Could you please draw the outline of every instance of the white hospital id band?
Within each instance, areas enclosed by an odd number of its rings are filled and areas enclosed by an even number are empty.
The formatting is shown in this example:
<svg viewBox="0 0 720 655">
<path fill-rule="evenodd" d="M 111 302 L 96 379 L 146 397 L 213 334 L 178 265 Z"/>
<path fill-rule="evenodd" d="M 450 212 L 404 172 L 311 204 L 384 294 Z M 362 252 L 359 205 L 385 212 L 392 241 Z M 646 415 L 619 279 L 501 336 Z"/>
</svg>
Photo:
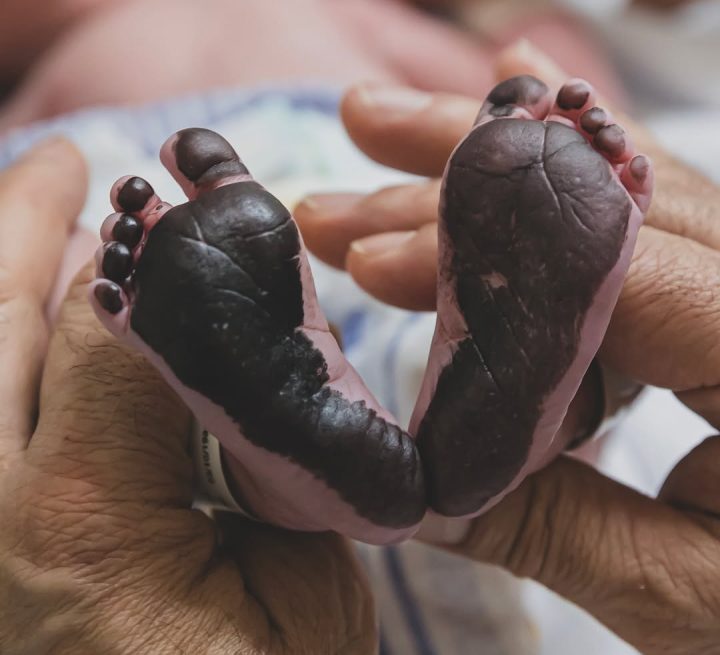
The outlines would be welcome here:
<svg viewBox="0 0 720 655">
<path fill-rule="evenodd" d="M 192 438 L 192 451 L 195 473 L 195 502 L 200 509 L 221 510 L 237 513 L 252 518 L 237 502 L 233 496 L 226 479 L 222 459 L 221 447 L 218 439 L 194 422 Z"/>
</svg>

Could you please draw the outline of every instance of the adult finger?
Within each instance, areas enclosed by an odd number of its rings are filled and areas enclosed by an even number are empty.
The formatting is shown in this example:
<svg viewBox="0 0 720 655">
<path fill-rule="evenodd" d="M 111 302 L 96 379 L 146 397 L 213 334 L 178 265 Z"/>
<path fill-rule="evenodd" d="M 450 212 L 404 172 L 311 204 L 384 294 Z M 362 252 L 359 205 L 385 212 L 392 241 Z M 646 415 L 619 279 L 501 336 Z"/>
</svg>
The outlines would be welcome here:
<svg viewBox="0 0 720 655">
<path fill-rule="evenodd" d="M 696 512 L 699 519 L 708 519 L 708 525 L 720 540 L 720 465 L 720 436 L 713 436 L 704 441 L 676 465 L 666 480 L 660 493 L 659 498 L 681 510 Z"/>
<path fill-rule="evenodd" d="M 399 232 L 387 232 L 353 242 L 347 256 L 346 268 L 360 287 L 383 302 L 405 309 L 418 311 L 431 310 L 435 308 L 437 269 L 437 223 L 428 223 L 415 231 Z"/>
<path fill-rule="evenodd" d="M 47 305 L 47 315 L 50 322 L 54 323 L 59 313 L 60 308 L 71 283 L 87 262 L 94 255 L 100 242 L 98 234 L 78 225 L 69 236 L 61 264 L 51 293 Z"/>
<path fill-rule="evenodd" d="M 634 256 L 600 352 L 602 361 L 630 378 L 676 391 L 682 400 L 720 428 L 720 350 L 717 346 L 717 335 L 720 328 L 720 301 L 714 291 L 720 284 L 720 253 L 692 240 L 649 227 L 642 227 Z M 382 301 L 407 309 L 432 310 L 435 306 L 437 263 L 437 226 L 432 222 L 414 231 L 382 232 L 353 242 L 348 250 L 346 267 L 359 286 Z"/>
<path fill-rule="evenodd" d="M 192 499 L 192 469 L 189 453 L 190 413 L 156 371 L 142 356 L 120 343 L 101 326 L 87 300 L 87 286 L 94 276 L 94 266 L 91 262 L 75 279 L 62 306 L 50 344 L 41 385 L 38 426 L 28 448 L 28 459 L 55 475 L 70 477 L 90 485 L 108 502 L 135 501 L 148 506 L 159 504 L 189 507 Z"/>
<path fill-rule="evenodd" d="M 3 401 L 0 411 L 0 455 L 24 449 L 32 427 L 37 396 L 37 381 L 47 344 L 47 324 L 45 318 L 45 306 L 60 265 L 67 237 L 82 207 L 85 197 L 87 181 L 85 164 L 79 152 L 65 139 L 57 139 L 41 144 L 0 175 L 0 397 Z"/>
<path fill-rule="evenodd" d="M 603 360 L 627 375 L 644 382 L 669 388 L 682 393 L 682 399 L 720 426 L 720 406 L 715 389 L 720 385 L 720 350 L 716 346 L 720 305 L 713 291 L 720 282 L 720 253 L 693 240 L 646 226 L 641 229 L 634 258 L 601 351 Z M 297 216 L 311 249 L 323 259 L 337 265 L 343 260 L 357 283 L 372 295 L 384 301 L 404 308 L 430 310 L 435 306 L 437 243 L 433 222 L 437 214 L 438 182 L 397 187 L 367 196 L 323 196 L 315 203 L 305 204 Z"/>
<path fill-rule="evenodd" d="M 432 180 L 422 184 L 401 185 L 382 189 L 369 195 L 343 193 L 309 195 L 295 208 L 294 216 L 298 223 L 307 246 L 318 258 L 337 268 L 343 268 L 352 243 L 364 237 L 386 232 L 399 232 L 415 230 L 428 223 L 437 221 L 440 180 Z"/>
<path fill-rule="evenodd" d="M 428 94 L 404 87 L 366 84 L 352 88 L 342 102 L 342 114 L 348 132 L 361 150 L 380 163 L 411 172 L 431 176 L 440 176 L 454 147 L 470 128 L 479 108 L 479 102 L 468 98 L 444 94 Z M 660 229 L 691 238 L 720 250 L 720 189 L 698 171 L 676 159 L 662 148 L 648 131 L 602 99 L 601 104 L 611 109 L 632 134 L 637 146 L 654 160 L 656 175 L 655 198 L 645 222 Z M 535 75 L 553 87 L 558 87 L 569 77 L 558 65 L 526 41 L 522 41 L 500 53 L 496 64 L 498 80 L 524 74 Z"/>
<path fill-rule="evenodd" d="M 407 87 L 376 83 L 364 83 L 351 88 L 344 97 L 341 106 L 341 114 L 348 133 L 361 150 L 380 163 L 413 173 L 431 176 L 440 176 L 453 149 L 471 128 L 477 116 L 481 102 L 466 96 L 440 93 L 431 94 Z M 522 40 L 499 53 L 496 63 L 496 80 L 501 81 L 521 74 L 531 74 L 543 80 L 552 88 L 559 88 L 570 77 L 545 55 L 526 41 Z M 653 156 L 659 148 L 644 130 L 623 116 L 623 123 L 630 127 L 639 146 Z"/>
<path fill-rule="evenodd" d="M 235 562 L 243 577 L 242 582 L 251 598 L 263 611 L 263 620 L 267 620 L 275 637 L 280 638 L 284 646 L 276 652 L 288 653 L 336 653 L 361 654 L 375 652 L 377 640 L 373 602 L 368 584 L 348 541 L 337 534 L 288 532 L 277 528 L 244 520 L 235 515 L 218 513 L 216 520 L 220 531 L 223 552 Z M 255 631 L 260 622 L 256 620 Z"/>
<path fill-rule="evenodd" d="M 720 327 L 720 299 L 714 291 L 720 283 L 720 253 L 692 240 L 646 226 L 640 230 L 634 256 L 600 353 L 601 359 L 622 373 L 640 381 L 682 392 L 720 386 L 720 349 L 716 338 Z"/>
<path fill-rule="evenodd" d="M 440 176 L 452 151 L 473 125 L 482 102 L 460 95 L 426 93 L 407 87 L 373 83 L 365 83 L 351 88 L 344 97 L 341 106 L 341 114 L 349 135 L 363 152 L 380 163 L 413 173 L 431 176 Z M 559 88 L 569 77 L 545 55 L 524 39 L 500 52 L 496 61 L 496 81 L 523 74 L 534 74 L 550 86 Z"/>
<path fill-rule="evenodd" d="M 430 94 L 406 87 L 367 83 L 351 88 L 341 102 L 341 114 L 348 133 L 360 149 L 379 163 L 416 174 L 439 177 L 453 149 L 472 126 L 480 107 L 480 101 L 457 95 L 445 94 Z"/>
<path fill-rule="evenodd" d="M 580 462 L 562 458 L 528 480 L 495 509 L 473 521 L 465 538 L 451 549 L 470 558 L 499 565 L 520 576 L 533 578 L 588 611 L 621 637 L 646 653 L 664 653 L 711 652 L 719 637 L 718 604 L 714 592 L 720 580 L 720 571 L 707 565 L 720 557 L 720 543 L 715 534 L 693 516 L 641 495 L 605 477 Z"/>
</svg>

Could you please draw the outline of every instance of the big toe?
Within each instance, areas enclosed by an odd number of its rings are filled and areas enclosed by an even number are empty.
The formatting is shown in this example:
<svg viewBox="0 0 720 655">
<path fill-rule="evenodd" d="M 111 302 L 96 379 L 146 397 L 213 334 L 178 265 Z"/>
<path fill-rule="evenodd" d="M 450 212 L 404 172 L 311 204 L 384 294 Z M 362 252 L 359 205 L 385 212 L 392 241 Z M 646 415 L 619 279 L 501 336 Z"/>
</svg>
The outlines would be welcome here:
<svg viewBox="0 0 720 655">
<path fill-rule="evenodd" d="M 194 199 L 202 193 L 235 182 L 251 180 L 248 170 L 228 141 L 214 131 L 203 128 L 187 128 L 176 133 L 168 139 L 162 147 L 160 157 L 163 163 L 190 199 Z"/>
<path fill-rule="evenodd" d="M 552 102 L 550 91 L 545 83 L 530 75 L 521 75 L 504 81 L 499 84 L 491 91 L 482 107 L 476 124 L 481 124 L 497 118 L 511 117 L 543 120 L 547 115 Z"/>
</svg>

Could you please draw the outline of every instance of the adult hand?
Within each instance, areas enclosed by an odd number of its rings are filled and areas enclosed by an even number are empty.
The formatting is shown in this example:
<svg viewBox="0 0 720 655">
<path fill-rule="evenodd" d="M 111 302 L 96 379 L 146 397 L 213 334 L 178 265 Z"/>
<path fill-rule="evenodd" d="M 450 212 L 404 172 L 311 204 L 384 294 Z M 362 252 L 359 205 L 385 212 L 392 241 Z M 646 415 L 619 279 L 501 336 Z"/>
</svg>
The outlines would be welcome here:
<svg viewBox="0 0 720 655">
<path fill-rule="evenodd" d="M 189 413 L 144 359 L 118 344 L 97 322 L 87 302 L 85 286 L 93 274 L 87 267 L 72 285 L 50 339 L 44 307 L 61 261 L 66 239 L 84 200 L 85 171 L 81 156 L 62 139 L 36 149 L 0 177 L 0 419 L 0 652 L 9 654 L 44 653 L 293 653 L 373 653 L 375 638 L 373 609 L 367 587 L 345 541 L 334 535 L 291 534 L 224 515 L 216 523 L 192 508 L 192 467 L 188 453 Z"/>
<path fill-rule="evenodd" d="M 720 641 L 720 439 L 712 437 L 689 454 L 671 473 L 657 499 L 648 498 L 608 479 L 582 463 L 563 457 L 531 478 L 493 510 L 468 525 L 447 523 L 443 531 L 465 535 L 459 542 L 445 545 L 466 556 L 506 567 L 517 575 L 532 577 L 588 610 L 615 632 L 645 653 L 715 653 Z M 350 91 L 341 107 L 348 132 L 363 151 L 382 164 L 436 179 L 387 189 L 370 195 L 340 194 L 310 196 L 296 210 L 307 245 L 326 262 L 347 269 L 360 286 L 383 301 L 411 309 L 434 309 L 437 252 L 436 221 L 440 177 L 452 148 L 469 129 L 478 110 L 477 101 L 449 95 L 418 95 L 409 90 L 361 86 Z M 663 152 L 642 129 L 630 127 L 630 131 L 655 163 L 657 192 L 654 205 L 641 232 L 633 262 L 600 355 L 602 360 L 629 377 L 674 390 L 680 399 L 720 430 L 720 299 L 716 292 L 720 277 L 720 190 L 701 175 Z M 528 72 L 558 86 L 566 76 L 526 45 L 500 59 L 501 78 Z"/>
</svg>

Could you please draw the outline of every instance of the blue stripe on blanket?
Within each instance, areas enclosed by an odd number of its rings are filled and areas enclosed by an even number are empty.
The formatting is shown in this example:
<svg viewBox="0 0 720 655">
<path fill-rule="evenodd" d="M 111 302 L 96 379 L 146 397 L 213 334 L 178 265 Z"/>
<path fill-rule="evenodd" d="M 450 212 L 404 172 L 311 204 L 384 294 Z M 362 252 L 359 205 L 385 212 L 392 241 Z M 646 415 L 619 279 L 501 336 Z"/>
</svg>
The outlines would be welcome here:
<svg viewBox="0 0 720 655">
<path fill-rule="evenodd" d="M 418 655 L 437 655 L 421 613 L 420 609 L 417 604 L 408 585 L 402 566 L 400 553 L 396 547 L 387 547 L 384 551 L 385 564 L 402 609 L 416 647 Z"/>
<path fill-rule="evenodd" d="M 392 337 L 387 345 L 383 361 L 385 387 L 382 391 L 382 395 L 381 399 L 384 405 L 392 414 L 397 416 L 399 409 L 399 404 L 397 399 L 396 382 L 397 378 L 396 373 L 397 361 L 399 348 L 403 338 L 411 327 L 421 318 L 422 314 L 417 314 L 413 313 L 405 317 L 398 325 Z"/>
</svg>

